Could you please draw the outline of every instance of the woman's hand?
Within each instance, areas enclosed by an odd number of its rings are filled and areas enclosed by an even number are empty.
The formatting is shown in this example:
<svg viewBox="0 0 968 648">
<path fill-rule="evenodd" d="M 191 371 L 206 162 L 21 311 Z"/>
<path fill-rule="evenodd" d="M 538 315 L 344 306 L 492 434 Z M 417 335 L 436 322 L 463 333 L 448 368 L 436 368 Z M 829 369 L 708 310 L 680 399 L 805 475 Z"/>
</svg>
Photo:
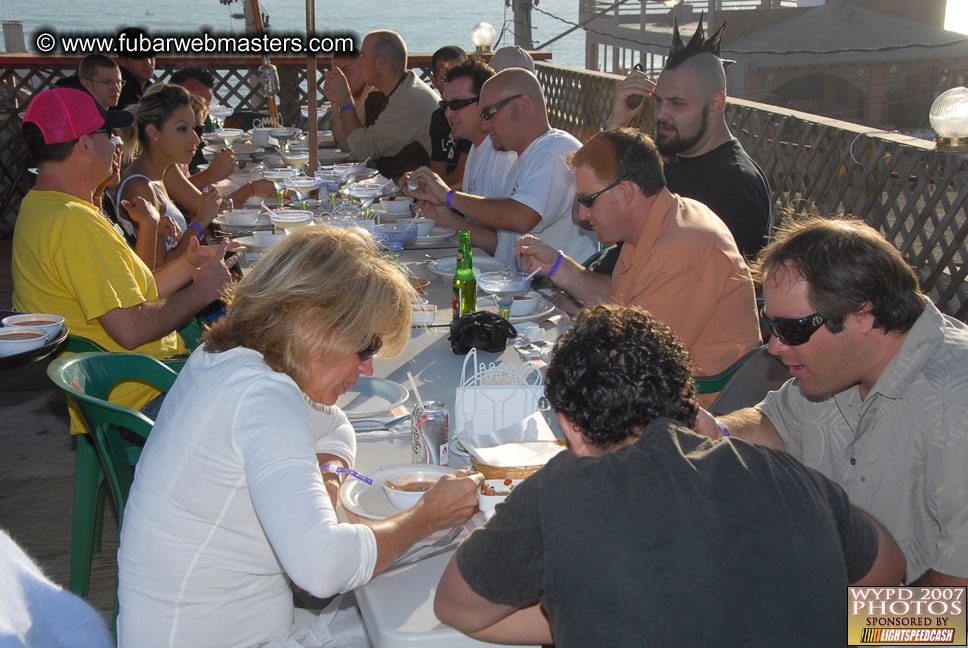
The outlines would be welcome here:
<svg viewBox="0 0 968 648">
<path fill-rule="evenodd" d="M 136 196 L 131 200 L 122 200 L 121 203 L 130 218 L 139 228 L 145 225 L 159 227 L 161 218 L 155 206 L 140 196 Z"/>
<path fill-rule="evenodd" d="M 219 192 L 211 187 L 205 187 L 199 197 L 194 222 L 197 222 L 201 227 L 206 228 L 218 214 L 218 210 L 221 203 L 221 196 Z"/>
<path fill-rule="evenodd" d="M 173 245 L 179 240 L 182 234 L 181 226 L 172 218 L 168 216 L 162 216 L 158 223 L 158 233 L 161 238 L 171 241 Z"/>
<path fill-rule="evenodd" d="M 427 511 L 433 521 L 436 529 L 463 523 L 473 514 L 478 504 L 478 490 L 484 479 L 482 474 L 474 472 L 468 466 L 459 470 L 441 477 L 435 485 L 424 494 L 415 507 L 420 507 Z"/>
</svg>

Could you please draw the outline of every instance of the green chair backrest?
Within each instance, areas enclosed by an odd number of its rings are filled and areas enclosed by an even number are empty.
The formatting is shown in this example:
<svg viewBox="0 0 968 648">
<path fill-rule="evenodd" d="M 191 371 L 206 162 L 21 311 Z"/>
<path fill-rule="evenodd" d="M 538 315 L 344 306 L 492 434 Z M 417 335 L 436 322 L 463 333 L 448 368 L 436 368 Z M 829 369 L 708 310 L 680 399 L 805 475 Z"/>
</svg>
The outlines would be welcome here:
<svg viewBox="0 0 968 648">
<path fill-rule="evenodd" d="M 698 394 L 706 394 L 720 392 L 729 382 L 737 371 L 750 359 L 766 347 L 765 345 L 755 348 L 747 353 L 721 373 L 714 375 L 695 378 L 696 385 Z"/>
<path fill-rule="evenodd" d="M 69 334 L 66 341 L 61 347 L 59 351 L 63 353 L 102 352 L 106 352 L 106 349 L 90 339 L 75 335 Z"/>
<path fill-rule="evenodd" d="M 107 401 L 110 390 L 121 380 L 135 379 L 148 383 L 165 392 L 173 385 L 177 373 L 151 356 L 127 353 L 95 352 L 62 356 L 52 361 L 48 368 L 48 375 L 58 388 L 75 402 L 90 433 L 117 508 L 120 528 L 124 508 L 133 478 L 132 466 L 137 457 L 124 442 L 120 434 L 120 428 L 125 428 L 147 439 L 154 421 L 136 410 Z"/>
<path fill-rule="evenodd" d="M 199 346 L 202 341 L 203 327 L 201 323 L 197 318 L 192 318 L 185 326 L 178 330 L 178 333 L 189 350 L 193 350 Z"/>
</svg>

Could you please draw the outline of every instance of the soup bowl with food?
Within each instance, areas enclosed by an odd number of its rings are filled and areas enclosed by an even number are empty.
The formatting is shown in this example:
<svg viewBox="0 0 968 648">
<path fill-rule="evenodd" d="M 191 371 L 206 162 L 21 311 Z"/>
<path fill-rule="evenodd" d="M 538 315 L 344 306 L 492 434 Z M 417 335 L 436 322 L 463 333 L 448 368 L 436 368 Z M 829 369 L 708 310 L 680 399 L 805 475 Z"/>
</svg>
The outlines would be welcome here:
<svg viewBox="0 0 968 648">
<path fill-rule="evenodd" d="M 383 486 L 385 493 L 392 504 L 400 510 L 406 510 L 412 507 L 442 476 L 438 473 L 415 468 L 408 471 L 400 473 L 385 480 Z"/>
<path fill-rule="evenodd" d="M 0 328 L 0 356 L 8 356 L 18 354 L 38 348 L 44 345 L 48 338 L 48 334 L 42 328 L 32 328 L 17 326 Z"/>
<path fill-rule="evenodd" d="M 59 333 L 64 323 L 64 318 L 60 315 L 40 313 L 29 313 L 8 316 L 0 320 L 0 324 L 4 327 L 23 327 L 41 329 L 47 334 L 47 338 L 51 339 Z"/>
<path fill-rule="evenodd" d="M 479 507 L 481 511 L 485 512 L 495 508 L 497 504 L 503 502 L 510 494 L 523 480 L 519 479 L 486 479 L 479 488 Z"/>
</svg>

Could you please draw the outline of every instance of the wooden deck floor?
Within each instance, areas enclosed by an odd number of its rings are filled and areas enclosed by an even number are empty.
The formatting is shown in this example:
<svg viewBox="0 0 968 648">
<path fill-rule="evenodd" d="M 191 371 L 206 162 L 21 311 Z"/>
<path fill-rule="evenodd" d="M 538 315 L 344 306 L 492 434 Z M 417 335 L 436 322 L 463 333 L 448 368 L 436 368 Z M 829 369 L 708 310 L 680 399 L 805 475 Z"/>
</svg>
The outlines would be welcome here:
<svg viewBox="0 0 968 648">
<path fill-rule="evenodd" d="M 46 375 L 46 361 L 18 369 L 0 371 L 0 527 L 7 531 L 41 567 L 50 579 L 64 587 L 68 584 L 75 445 L 68 432 L 68 417 L 64 396 L 52 386 Z M 88 600 L 107 620 L 111 619 L 116 572 L 117 529 L 115 512 L 109 505 L 106 509 L 102 552 L 95 556 Z M 12 283 L 10 278 L 11 238 L 0 239 L 0 309 L 11 309 Z"/>
</svg>

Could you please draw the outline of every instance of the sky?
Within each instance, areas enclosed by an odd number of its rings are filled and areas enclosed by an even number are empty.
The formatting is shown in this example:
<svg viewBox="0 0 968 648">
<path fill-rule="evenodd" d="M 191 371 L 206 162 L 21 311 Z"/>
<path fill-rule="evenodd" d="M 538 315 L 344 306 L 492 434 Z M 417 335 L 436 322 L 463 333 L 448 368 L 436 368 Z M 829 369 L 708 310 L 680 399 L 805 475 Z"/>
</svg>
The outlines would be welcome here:
<svg viewBox="0 0 968 648">
<path fill-rule="evenodd" d="M 962 33 L 968 33 L 968 0 L 948 0 L 947 3 L 945 29 Z"/>
</svg>

